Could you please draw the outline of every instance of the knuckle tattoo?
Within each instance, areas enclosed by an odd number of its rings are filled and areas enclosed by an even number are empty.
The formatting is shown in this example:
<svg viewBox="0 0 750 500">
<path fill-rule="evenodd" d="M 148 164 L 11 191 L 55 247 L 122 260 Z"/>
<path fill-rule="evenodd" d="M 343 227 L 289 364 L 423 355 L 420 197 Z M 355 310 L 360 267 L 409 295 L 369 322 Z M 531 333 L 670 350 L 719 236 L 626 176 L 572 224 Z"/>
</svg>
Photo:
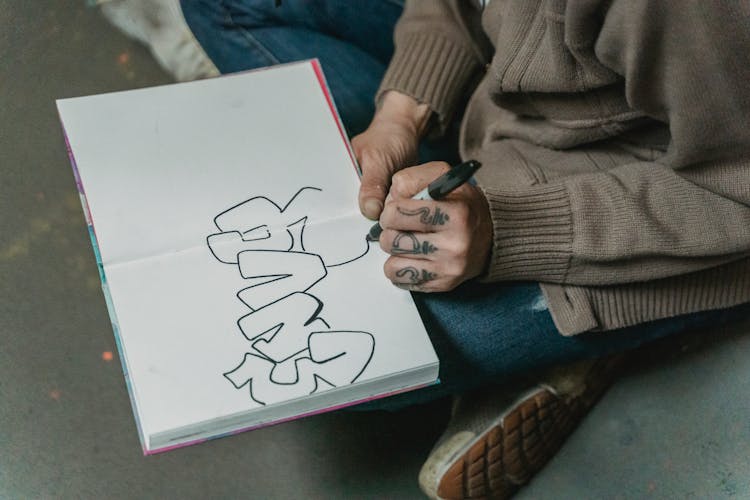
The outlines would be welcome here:
<svg viewBox="0 0 750 500">
<path fill-rule="evenodd" d="M 414 210 L 408 210 L 397 207 L 399 213 L 406 216 L 415 216 L 419 217 L 419 221 L 423 224 L 430 226 L 443 225 L 450 220 L 450 216 L 438 207 L 435 207 L 434 213 L 430 208 L 425 206 Z"/>
<path fill-rule="evenodd" d="M 393 284 L 400 285 L 406 285 L 412 287 L 423 286 L 424 284 L 434 280 L 437 278 L 437 274 L 423 269 L 418 269 L 412 266 L 408 266 L 396 271 L 395 275 L 397 279 Z"/>
<path fill-rule="evenodd" d="M 420 241 L 412 232 L 399 232 L 393 239 L 390 253 L 394 255 L 428 255 L 434 253 L 438 248 L 427 240 Z"/>
</svg>

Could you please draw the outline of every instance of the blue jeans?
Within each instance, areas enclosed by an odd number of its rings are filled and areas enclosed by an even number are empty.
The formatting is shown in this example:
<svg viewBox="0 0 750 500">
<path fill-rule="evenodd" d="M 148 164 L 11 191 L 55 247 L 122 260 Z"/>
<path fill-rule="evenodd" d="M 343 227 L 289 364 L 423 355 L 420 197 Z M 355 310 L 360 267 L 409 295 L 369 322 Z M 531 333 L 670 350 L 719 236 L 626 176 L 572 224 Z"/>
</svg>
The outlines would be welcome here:
<svg viewBox="0 0 750 500">
<path fill-rule="evenodd" d="M 605 333 L 588 333 L 564 338 L 556 329 L 538 284 L 482 284 L 469 282 L 448 293 L 430 294 L 414 293 L 414 298 L 440 360 L 440 385 L 362 405 L 367 408 L 395 408 L 465 391 L 485 383 L 505 381 L 514 376 L 553 365 L 602 356 L 634 348 L 653 340 L 689 329 L 703 327 L 746 317 L 750 310 L 750 305 L 665 319 Z M 344 124 L 351 137 L 367 128 L 374 112 L 374 96 L 393 51 L 392 32 L 404 3 L 393 0 L 284 0 L 278 8 L 272 0 L 181 0 L 187 23 L 207 53 L 222 73 L 226 73 L 317 57 L 321 63 Z M 455 125 L 452 132 L 439 142 L 423 145 L 420 150 L 421 161 L 436 160 L 455 161 Z"/>
</svg>

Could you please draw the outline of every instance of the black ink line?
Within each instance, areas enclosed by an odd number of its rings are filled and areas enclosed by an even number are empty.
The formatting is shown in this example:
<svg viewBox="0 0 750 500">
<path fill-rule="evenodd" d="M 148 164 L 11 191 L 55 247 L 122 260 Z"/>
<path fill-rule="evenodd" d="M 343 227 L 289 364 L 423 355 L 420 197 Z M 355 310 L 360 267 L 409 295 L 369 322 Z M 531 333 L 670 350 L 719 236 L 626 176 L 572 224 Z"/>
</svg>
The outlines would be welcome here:
<svg viewBox="0 0 750 500">
<path fill-rule="evenodd" d="M 300 292 L 305 292 L 311 288 L 316 284 L 327 276 L 326 266 L 321 257 L 317 254 L 309 252 L 294 252 L 282 250 L 264 250 L 259 249 L 255 250 L 244 250 L 237 254 L 237 264 L 239 267 L 240 255 L 249 252 L 278 253 L 289 254 L 289 253 L 310 255 L 318 258 L 321 262 L 324 274 L 319 279 L 315 281 L 303 290 L 297 290 Z M 245 279 L 250 279 L 256 276 L 248 276 L 240 275 Z M 293 274 L 287 274 L 283 277 L 289 277 L 293 276 Z"/>
<path fill-rule="evenodd" d="M 347 330 L 335 330 L 337 331 L 319 332 L 312 332 L 308 338 L 308 350 L 310 347 L 310 337 L 316 333 L 329 333 L 342 332 L 364 334 L 370 337 L 372 347 L 368 358 L 363 365 L 362 369 L 352 378 L 349 384 L 354 383 L 362 374 L 368 366 L 374 355 L 376 340 L 374 336 L 370 332 Z M 328 362 L 348 354 L 348 351 L 345 351 L 340 354 L 329 359 L 323 362 Z M 327 381 L 330 385 L 334 385 Z"/>
<path fill-rule="evenodd" d="M 281 210 L 281 212 L 284 212 L 289 206 L 303 191 L 307 189 L 314 190 L 320 192 L 324 191 L 320 188 L 310 186 L 306 186 L 298 190 L 296 194 L 292 196 L 292 197 L 287 203 Z"/>
<path fill-rule="evenodd" d="M 270 237 L 270 232 L 267 225 L 263 224 L 261 225 L 260 225 L 242 232 L 241 233 L 243 242 L 244 241 L 256 241 L 260 240 L 269 239 Z M 248 240 L 243 237 L 252 232 L 262 227 L 266 227 L 266 236 L 262 238 L 255 238 Z"/>
<path fill-rule="evenodd" d="M 274 366 L 269 372 L 269 382 L 275 385 L 286 386 L 291 386 L 295 385 L 300 382 L 300 373 L 299 369 L 297 365 L 299 361 L 306 359 L 312 360 L 310 356 L 303 356 L 298 358 L 294 360 L 294 369 L 296 376 L 295 380 L 292 382 L 278 382 L 274 381 L 271 375 L 272 373 L 280 363 L 287 361 L 293 357 L 303 353 L 308 349 L 303 349 L 294 355 L 289 357 L 282 361 L 278 363 L 274 362 Z"/>
<path fill-rule="evenodd" d="M 206 244 L 214 258 L 220 262 L 227 264 L 237 264 L 234 262 L 229 262 L 221 259 L 214 251 L 210 243 L 209 242 L 211 237 L 219 235 L 233 232 L 239 234 L 242 239 L 242 234 L 237 231 L 232 231 L 230 232 L 215 233 L 206 237 Z"/>
<path fill-rule="evenodd" d="M 248 333 L 243 330 L 239 323 L 245 316 L 244 316 L 237 321 L 238 327 L 244 338 L 249 342 L 251 342 L 251 345 L 261 337 L 266 334 L 272 331 L 274 332 L 271 336 L 272 339 L 284 326 L 286 324 L 282 321 L 259 333 L 251 337 Z M 271 361 L 271 359 L 261 352 L 256 350 L 260 356 Z"/>
<path fill-rule="evenodd" d="M 305 216 L 289 224 L 288 223 L 286 230 L 292 239 L 292 246 L 289 250 L 293 249 L 295 239 L 293 234 L 291 233 L 290 228 L 302 222 L 302 226 L 299 232 L 299 243 L 302 251 L 306 251 L 304 244 L 304 231 L 306 227 L 308 216 Z"/>
<path fill-rule="evenodd" d="M 266 403 L 259 400 L 255 398 L 253 393 L 252 386 L 253 381 L 254 380 L 250 379 L 248 385 L 248 389 L 250 397 L 252 400 L 261 405 L 266 406 Z"/>
<path fill-rule="evenodd" d="M 240 240 L 244 242 L 262 241 L 270 238 L 270 232 L 266 238 L 256 238 L 248 240 L 243 237 L 244 233 L 237 231 L 227 231 L 219 233 L 214 233 L 206 237 L 206 244 L 214 258 L 220 262 L 227 264 L 238 264 L 239 260 L 238 254 L 247 251 L 278 251 L 287 252 L 291 251 L 294 245 L 294 236 L 287 230 L 290 241 L 289 246 L 286 250 L 276 250 L 250 249 L 242 250 L 235 255 L 237 262 L 227 261 L 220 258 L 214 250 L 210 242 L 211 237 L 234 233 L 238 235 Z M 262 225 L 247 231 L 248 232 L 264 226 Z M 234 244 L 232 243 L 221 243 L 223 245 Z"/>
<path fill-rule="evenodd" d="M 237 389 L 241 389 L 243 386 L 248 385 L 248 390 L 250 398 L 257 403 L 261 405 L 266 405 L 266 403 L 256 399 L 254 396 L 252 389 L 252 378 L 247 379 L 241 384 L 238 387 L 229 375 L 236 371 L 245 364 L 248 356 L 255 357 L 261 359 L 266 359 L 251 353 L 246 353 L 243 357 L 241 362 L 233 369 L 223 373 L 223 376 Z M 270 378 L 270 371 L 269 376 Z"/>
<path fill-rule="evenodd" d="M 265 199 L 277 208 L 282 214 L 296 198 L 304 191 L 309 189 L 322 192 L 322 189 L 310 186 L 306 186 L 298 190 L 283 207 L 279 205 L 267 197 L 263 196 L 258 196 L 247 199 L 234 205 L 215 216 L 213 220 L 214 224 L 219 230 L 223 232 L 217 221 L 221 216 L 245 203 L 258 199 Z"/>
<path fill-rule="evenodd" d="M 357 260 L 363 257 L 369 252 L 370 247 L 370 243 L 366 238 L 364 239 L 365 243 L 365 248 L 364 252 L 360 255 L 349 260 L 340 263 L 328 265 L 325 266 L 326 268 L 342 266 L 343 265 L 348 264 Z"/>
<path fill-rule="evenodd" d="M 257 339 L 256 341 L 252 342 L 251 347 L 257 352 L 264 358 L 269 360 L 274 366 L 278 365 L 298 356 L 307 351 L 307 349 L 302 349 L 278 361 L 274 360 L 275 359 L 269 357 L 262 351 L 256 347 L 256 344 L 260 342 L 265 339 Z M 282 328 L 278 329 L 274 336 L 283 329 L 283 325 Z M 271 380 L 274 384 L 278 383 Z"/>
<path fill-rule="evenodd" d="M 323 301 L 306 292 L 327 276 L 327 268 L 347 264 L 365 256 L 369 251 L 369 242 L 365 241 L 364 253 L 346 261 L 327 266 L 320 255 L 306 251 L 304 243 L 304 233 L 309 216 L 304 216 L 286 225 L 286 231 L 290 239 L 290 246 L 286 251 L 280 250 L 248 249 L 236 253 L 236 262 L 226 262 L 220 259 L 209 243 L 212 234 L 206 238 L 206 243 L 214 257 L 219 261 L 225 263 L 235 263 L 239 266 L 241 254 L 253 251 L 307 254 L 316 256 L 322 264 L 323 275 L 303 290 L 296 290 L 257 309 L 241 299 L 241 294 L 247 290 L 288 278 L 294 275 L 288 273 L 270 274 L 258 276 L 242 276 L 246 279 L 270 278 L 268 280 L 253 284 L 237 292 L 237 298 L 250 309 L 252 313 L 242 316 L 237 322 L 238 328 L 244 337 L 251 342 L 251 346 L 255 353 L 246 352 L 241 363 L 223 375 L 238 389 L 247 385 L 251 399 L 261 405 L 267 405 L 253 395 L 253 376 L 246 380 L 239 386 L 229 377 L 248 361 L 248 355 L 271 365 L 268 375 L 268 383 L 278 385 L 297 385 L 300 381 L 300 370 L 298 364 L 303 360 L 308 360 L 312 365 L 314 387 L 311 394 L 318 390 L 320 380 L 332 387 L 337 386 L 315 372 L 315 365 L 323 365 L 348 354 L 347 349 L 321 362 L 313 360 L 310 345 L 312 336 L 317 333 L 331 333 L 329 324 L 319 315 L 323 308 Z M 287 322 L 283 321 L 250 338 L 249 333 L 244 331 L 241 325 L 242 320 L 261 310 L 287 298 L 294 293 L 303 293 L 316 301 L 316 308 L 307 318 L 302 328 L 308 327 L 318 320 L 327 328 L 327 332 L 315 331 L 307 334 L 307 347 L 277 362 L 266 355 L 258 347 L 261 341 L 268 345 L 285 327 Z M 284 213 L 301 193 L 307 189 L 323 192 L 320 188 L 308 186 L 298 190 L 283 207 L 264 196 L 257 196 L 238 203 L 218 214 L 213 220 L 215 226 L 223 233 L 237 233 L 241 241 L 256 241 L 271 238 L 271 233 L 267 225 L 263 224 L 244 231 L 224 231 L 219 225 L 218 221 L 220 217 L 248 202 L 259 199 L 264 200 L 277 208 L 280 214 Z M 290 360 L 293 364 L 297 376 L 293 382 L 275 382 L 272 376 L 274 370 L 281 364 Z M 374 354 L 375 344 L 375 337 L 368 332 L 339 330 L 354 334 L 365 334 L 369 336 L 369 355 L 359 371 L 348 383 L 352 383 L 358 379 L 369 365 Z M 290 229 L 302 222 L 298 240 L 303 252 L 289 252 L 295 247 L 295 238 Z M 263 238 L 254 238 L 247 240 L 244 237 L 265 226 L 266 230 Z M 310 353 L 309 357 L 304 355 L 305 351 Z M 438 209 L 433 219 L 440 213 Z M 448 215 L 442 214 L 446 221 Z M 271 331 L 271 337 L 265 337 Z M 423 219 L 428 214 L 422 214 Z"/>
<path fill-rule="evenodd" d="M 319 314 L 322 310 L 324 305 L 322 301 L 315 296 L 314 295 L 305 293 L 308 296 L 312 298 L 316 301 L 317 305 L 315 310 L 304 324 L 304 326 L 308 326 L 317 318 Z"/>
<path fill-rule="evenodd" d="M 241 297 L 239 297 L 239 293 L 256 287 L 261 286 L 293 276 L 290 274 L 275 274 L 273 275 L 254 276 L 245 278 L 242 279 L 273 278 L 266 281 L 260 282 L 244 288 L 239 291 L 237 295 L 240 300 L 242 301 Z M 243 301 L 244 304 L 251 308 L 253 307 Z"/>
<path fill-rule="evenodd" d="M 316 309 L 311 314 L 302 326 L 308 326 L 317 319 L 320 319 L 329 329 L 330 326 L 323 318 L 318 316 L 322 310 L 324 305 L 322 301 L 313 295 L 305 292 L 299 292 L 295 291 L 288 294 L 279 299 L 273 301 L 255 310 L 241 299 L 240 300 L 252 310 L 252 312 L 239 318 L 236 322 L 239 329 L 247 340 L 251 341 L 273 329 L 284 325 L 285 321 L 281 321 L 271 328 L 253 337 L 249 337 L 242 328 L 240 323 L 245 318 L 261 310 L 269 307 L 297 293 L 301 293 L 314 299 L 317 304 Z M 253 287 L 249 287 L 244 290 Z"/>
<path fill-rule="evenodd" d="M 318 380 L 320 380 L 324 382 L 329 385 L 329 386 L 334 388 L 337 387 L 337 386 L 329 381 L 323 377 L 319 375 L 314 373 L 313 376 L 314 381 L 315 385 L 313 389 L 309 394 L 310 395 L 314 394 L 318 390 L 320 385 L 319 386 Z"/>
</svg>

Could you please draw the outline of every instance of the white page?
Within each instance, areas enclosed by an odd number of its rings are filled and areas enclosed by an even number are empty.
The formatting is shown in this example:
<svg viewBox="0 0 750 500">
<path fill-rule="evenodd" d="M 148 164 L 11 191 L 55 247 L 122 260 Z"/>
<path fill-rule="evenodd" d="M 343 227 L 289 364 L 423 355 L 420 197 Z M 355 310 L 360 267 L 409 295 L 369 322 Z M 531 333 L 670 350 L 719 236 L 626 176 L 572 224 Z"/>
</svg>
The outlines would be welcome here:
<svg viewBox="0 0 750 500">
<path fill-rule="evenodd" d="M 358 180 L 347 151 L 310 64 L 293 64 L 270 70 L 226 76 L 217 81 L 209 80 L 58 101 L 58 105 L 86 194 L 99 241 L 102 263 L 109 264 L 195 247 L 196 224 L 209 229 L 212 217 L 250 195 L 264 195 L 282 203 L 303 186 L 315 186 L 322 177 L 326 179 L 326 195 L 318 198 L 310 213 L 317 221 L 339 214 L 343 206 L 355 211 Z"/>
<path fill-rule="evenodd" d="M 239 365 L 252 345 L 243 335 L 237 324 L 238 319 L 252 312 L 232 293 L 242 287 L 242 280 L 234 266 L 220 265 L 204 248 L 181 253 L 178 258 L 166 257 L 144 260 L 132 266 L 117 266 L 107 274 L 129 363 L 130 375 L 139 405 L 144 433 L 147 435 L 246 410 L 258 405 L 251 399 L 247 386 L 237 389 L 223 375 Z M 358 381 L 364 381 L 435 362 L 434 354 L 426 343 L 422 325 L 414 310 L 409 293 L 396 289 L 382 279 L 381 272 L 384 255 L 374 252 L 351 264 L 331 269 L 327 277 L 307 292 L 324 303 L 320 316 L 335 330 L 368 331 L 375 339 L 374 350 Z M 329 330 L 320 324 L 319 330 Z"/>
<path fill-rule="evenodd" d="M 206 81 L 61 101 L 59 108 L 92 216 L 143 432 L 145 437 L 327 389 L 360 383 L 438 363 L 409 294 L 394 287 L 381 273 L 386 256 L 375 243 L 369 246 L 364 237 L 371 224 L 357 210 L 358 180 L 346 147 L 310 62 Z M 286 323 L 274 338 L 276 324 Z M 401 388 L 396 376 L 392 389 Z"/>
</svg>

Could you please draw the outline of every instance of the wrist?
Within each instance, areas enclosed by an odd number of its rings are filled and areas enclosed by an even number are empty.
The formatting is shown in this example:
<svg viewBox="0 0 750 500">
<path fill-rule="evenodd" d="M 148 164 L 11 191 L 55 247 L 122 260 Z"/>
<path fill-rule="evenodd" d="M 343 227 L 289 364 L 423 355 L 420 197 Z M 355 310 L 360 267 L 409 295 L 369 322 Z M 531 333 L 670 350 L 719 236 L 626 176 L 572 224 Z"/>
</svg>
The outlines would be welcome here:
<svg viewBox="0 0 750 500">
<path fill-rule="evenodd" d="M 412 97 L 394 90 L 390 90 L 383 94 L 379 107 L 375 115 L 375 119 L 382 119 L 401 124 L 412 129 L 417 137 L 422 137 L 427 130 L 432 114 L 430 107 L 426 103 L 421 103 Z"/>
</svg>

